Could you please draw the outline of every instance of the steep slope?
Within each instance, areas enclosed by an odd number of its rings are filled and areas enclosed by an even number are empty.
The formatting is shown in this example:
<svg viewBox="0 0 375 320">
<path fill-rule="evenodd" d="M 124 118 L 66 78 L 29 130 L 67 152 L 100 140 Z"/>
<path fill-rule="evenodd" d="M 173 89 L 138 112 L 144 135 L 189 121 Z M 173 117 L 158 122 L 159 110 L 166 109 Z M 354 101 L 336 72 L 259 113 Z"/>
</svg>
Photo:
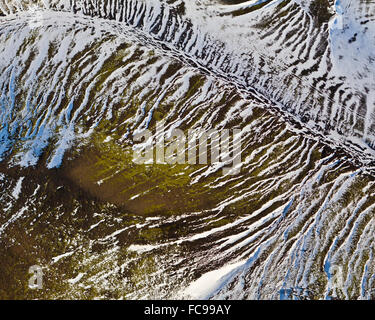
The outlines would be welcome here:
<svg viewBox="0 0 375 320">
<path fill-rule="evenodd" d="M 369 1 L 344 4 L 344 12 L 330 1 L 200 2 L 168 1 L 0 1 L 0 8 L 4 15 L 0 25 L 1 155 L 0 240 L 1 298 L 256 298 L 374 298 L 374 189 L 372 139 L 373 80 L 371 50 L 373 4 Z M 155 129 L 156 121 L 166 119 L 166 128 L 241 129 L 243 138 L 242 168 L 237 175 L 223 174 L 220 165 L 139 166 L 132 163 L 132 135 L 143 128 Z M 44 266 L 45 290 L 35 291 L 28 289 L 28 267 L 35 264 Z M 223 25 L 221 33 L 207 23 Z M 347 17 L 340 28 L 339 15 Z M 356 68 L 341 67 L 353 62 Z"/>
</svg>

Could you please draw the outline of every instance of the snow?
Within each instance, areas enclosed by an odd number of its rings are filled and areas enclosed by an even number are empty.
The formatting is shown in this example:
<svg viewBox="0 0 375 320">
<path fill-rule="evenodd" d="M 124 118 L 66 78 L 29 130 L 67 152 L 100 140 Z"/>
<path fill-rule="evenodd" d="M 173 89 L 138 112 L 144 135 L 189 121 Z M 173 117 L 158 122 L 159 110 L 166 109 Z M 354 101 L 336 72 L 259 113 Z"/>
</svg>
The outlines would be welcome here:
<svg viewBox="0 0 375 320">
<path fill-rule="evenodd" d="M 52 258 L 52 262 L 53 264 L 59 261 L 64 258 L 68 257 L 74 254 L 74 251 L 70 251 L 72 252 L 68 252 Z"/>
<path fill-rule="evenodd" d="M 18 199 L 21 192 L 22 187 L 22 183 L 25 177 L 20 177 L 17 182 L 15 187 L 12 192 L 12 197 L 17 200 Z"/>
<path fill-rule="evenodd" d="M 83 278 L 86 273 L 79 273 L 75 278 L 71 279 L 68 280 L 68 283 L 72 285 L 76 284 L 77 283 Z"/>
<path fill-rule="evenodd" d="M 235 263 L 224 266 L 216 270 L 211 271 L 204 274 L 200 278 L 193 282 L 186 288 L 180 293 L 182 297 L 186 297 L 195 300 L 206 299 L 210 296 L 212 292 L 216 291 L 222 284 L 227 275 L 231 273 L 235 269 L 247 262 L 245 261 L 240 261 Z"/>
</svg>

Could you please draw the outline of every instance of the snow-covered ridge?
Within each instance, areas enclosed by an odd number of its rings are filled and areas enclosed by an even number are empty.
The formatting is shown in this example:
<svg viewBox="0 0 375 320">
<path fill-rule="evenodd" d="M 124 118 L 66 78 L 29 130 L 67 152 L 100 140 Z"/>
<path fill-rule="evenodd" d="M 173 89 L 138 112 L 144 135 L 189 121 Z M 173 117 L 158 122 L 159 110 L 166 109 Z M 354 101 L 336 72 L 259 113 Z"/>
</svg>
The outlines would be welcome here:
<svg viewBox="0 0 375 320">
<path fill-rule="evenodd" d="M 337 8 L 345 5 L 345 14 L 359 26 L 367 25 L 365 36 L 357 32 L 356 41 L 349 41 L 353 36 L 353 27 L 337 30 L 329 20 L 320 25 L 310 11 L 313 1 L 270 1 L 260 9 L 234 18 L 211 14 L 205 17 L 206 11 L 192 2 L 177 1 L 169 5 L 162 1 L 143 1 L 139 0 L 117 1 L 79 0 L 71 2 L 65 1 L 33 1 L 28 5 L 23 2 L 3 1 L 0 5 L 4 13 L 9 13 L 38 8 L 78 12 L 89 16 L 119 21 L 142 31 L 164 44 L 170 50 L 183 53 L 190 63 L 197 64 L 237 84 L 239 88 L 250 90 L 255 89 L 258 94 L 304 123 L 306 127 L 316 130 L 340 144 L 356 146 L 370 154 L 374 138 L 374 88 L 372 53 L 371 33 L 373 29 L 371 19 L 364 24 L 364 16 L 371 12 L 371 3 L 335 3 Z M 67 132 L 62 145 L 69 144 L 72 134 Z M 245 2 L 237 6 L 250 6 L 254 2 Z M 334 3 L 329 3 L 328 12 L 335 8 Z M 259 27 L 261 21 L 266 21 L 270 25 Z M 225 32 L 217 31 L 217 25 L 221 25 Z M 361 56 L 358 60 L 358 46 L 361 46 Z M 56 159 L 61 158 L 61 152 L 57 152 Z M 359 9 L 363 14 L 358 16 Z M 351 69 L 346 65 L 354 65 Z"/>
</svg>

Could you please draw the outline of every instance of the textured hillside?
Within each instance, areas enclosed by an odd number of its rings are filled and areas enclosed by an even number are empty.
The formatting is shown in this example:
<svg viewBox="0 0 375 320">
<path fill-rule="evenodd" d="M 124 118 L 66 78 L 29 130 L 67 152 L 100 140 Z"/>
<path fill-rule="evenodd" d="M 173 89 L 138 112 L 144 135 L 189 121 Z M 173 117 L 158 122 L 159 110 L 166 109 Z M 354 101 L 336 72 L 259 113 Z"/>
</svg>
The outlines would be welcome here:
<svg viewBox="0 0 375 320">
<path fill-rule="evenodd" d="M 374 165 L 375 50 L 374 1 L 289 0 L 231 1 L 52 0 L 32 1 L 0 0 L 0 190 L 0 298 L 220 298 L 241 299 L 320 298 L 363 299 L 374 298 Z M 218 165 L 136 165 L 132 162 L 133 134 L 144 128 L 154 129 L 157 121 L 165 119 L 167 128 L 241 129 L 243 140 L 242 168 L 237 175 L 224 174 Z M 44 266 L 45 290 L 35 291 L 28 289 L 28 267 L 36 264 Z M 342 277 L 340 284 L 332 280 L 338 269 Z"/>
</svg>

